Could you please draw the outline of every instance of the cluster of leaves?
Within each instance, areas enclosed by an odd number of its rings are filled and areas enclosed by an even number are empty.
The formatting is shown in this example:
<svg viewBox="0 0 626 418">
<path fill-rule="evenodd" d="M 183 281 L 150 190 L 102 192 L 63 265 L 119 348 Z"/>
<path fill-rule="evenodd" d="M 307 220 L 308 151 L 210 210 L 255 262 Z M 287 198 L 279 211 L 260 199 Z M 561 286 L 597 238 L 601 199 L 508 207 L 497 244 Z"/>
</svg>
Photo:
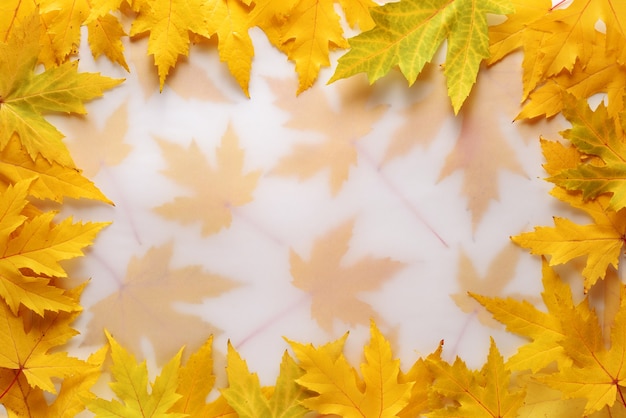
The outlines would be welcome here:
<svg viewBox="0 0 626 418">
<path fill-rule="evenodd" d="M 156 0 L 8 0 L 0 6 L 0 247 L 0 402 L 11 416 L 73 416 L 86 408 L 100 416 L 191 416 L 298 417 L 311 411 L 348 417 L 481 416 L 621 416 L 626 414 L 626 367 L 626 286 L 612 278 L 617 270 L 626 237 L 626 116 L 624 106 L 626 79 L 626 5 L 614 0 L 574 0 L 566 6 L 545 0 L 404 0 L 379 6 L 368 0 L 339 0 L 348 22 L 364 32 L 346 41 L 332 0 L 214 0 L 210 1 Z M 480 370 L 472 370 L 459 358 L 451 363 L 441 359 L 443 345 L 404 372 L 374 322 L 360 369 L 353 367 L 342 353 L 347 336 L 319 347 L 288 341 L 295 358 L 285 353 L 275 386 L 263 387 L 231 344 L 227 348 L 227 385 L 211 403 L 206 400 L 214 385 L 211 339 L 181 365 L 182 349 L 150 384 L 145 363 L 140 364 L 108 333 L 108 344 L 83 361 L 60 350 L 76 332 L 70 325 L 81 312 L 80 297 L 83 287 L 65 289 L 62 261 L 80 256 L 106 224 L 55 220 L 55 212 L 41 210 L 36 203 L 44 199 L 62 205 L 64 198 L 86 198 L 112 204 L 75 166 L 57 130 L 42 116 L 48 112 L 85 113 L 83 103 L 122 82 L 96 74 L 80 73 L 74 60 L 82 26 L 87 26 L 93 55 L 103 54 L 128 69 L 123 52 L 123 17 L 131 18 L 130 37 L 149 33 L 148 53 L 154 56 L 161 86 L 180 55 L 188 55 L 189 44 L 217 36 L 219 55 L 247 94 L 253 51 L 249 28 L 260 27 L 274 45 L 296 63 L 300 91 L 310 87 L 333 48 L 351 48 L 338 63 L 332 81 L 364 71 L 373 82 L 397 66 L 411 84 L 447 39 L 445 74 L 454 111 L 458 111 L 469 94 L 482 62 L 493 64 L 516 49 L 524 49 L 523 108 L 517 119 L 548 117 L 561 113 L 573 126 L 562 133 L 563 141 L 541 140 L 553 196 L 592 218 L 583 226 L 564 218 L 555 218 L 553 227 L 539 227 L 512 240 L 542 257 L 545 312 L 524 301 L 471 295 L 511 332 L 528 339 L 506 362 L 492 340 L 487 360 Z M 550 266 L 587 258 L 580 272 L 585 292 L 578 298 Z M 110 348 L 112 389 L 117 399 L 107 400 L 90 393 Z M 614 286 L 612 302 L 604 304 L 602 323 L 589 296 L 599 285 Z M 592 109 L 586 100 L 596 93 L 605 93 L 607 102 Z M 487 14 L 508 14 L 505 21 L 489 28 Z M 304 264 L 297 254 L 292 255 L 293 264 Z M 238 156 L 235 143 L 224 147 Z M 208 231 L 222 226 L 207 223 Z M 46 69 L 35 73 L 39 63 Z"/>
</svg>

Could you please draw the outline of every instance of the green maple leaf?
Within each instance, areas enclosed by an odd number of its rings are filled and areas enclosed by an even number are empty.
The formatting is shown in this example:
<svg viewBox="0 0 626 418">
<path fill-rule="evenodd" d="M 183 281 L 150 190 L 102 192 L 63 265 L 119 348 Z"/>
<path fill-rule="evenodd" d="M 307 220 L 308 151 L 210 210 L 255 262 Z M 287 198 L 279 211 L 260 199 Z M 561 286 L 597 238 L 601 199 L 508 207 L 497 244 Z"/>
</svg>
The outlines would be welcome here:
<svg viewBox="0 0 626 418">
<path fill-rule="evenodd" d="M 486 13 L 501 14 L 511 13 L 513 9 L 508 0 L 403 0 L 370 9 L 375 24 L 374 28 L 349 39 L 350 51 L 340 58 L 335 72 L 330 82 L 351 76 L 360 72 L 365 72 L 371 83 L 380 78 L 397 65 L 410 84 L 413 84 L 426 63 L 430 62 L 444 40 L 448 41 L 445 69 L 448 91 L 455 113 L 459 111 L 463 103 L 468 96 L 476 79 L 481 61 L 489 56 L 488 24 L 486 18 Z"/>
</svg>

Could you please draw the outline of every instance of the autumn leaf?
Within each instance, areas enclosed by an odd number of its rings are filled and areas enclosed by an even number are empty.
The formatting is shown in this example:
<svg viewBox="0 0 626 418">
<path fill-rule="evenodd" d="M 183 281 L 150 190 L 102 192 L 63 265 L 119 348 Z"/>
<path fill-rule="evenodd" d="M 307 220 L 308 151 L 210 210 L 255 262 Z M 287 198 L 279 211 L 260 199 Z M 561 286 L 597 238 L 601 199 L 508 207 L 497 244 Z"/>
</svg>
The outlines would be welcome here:
<svg viewBox="0 0 626 418">
<path fill-rule="evenodd" d="M 261 171 L 243 173 L 244 159 L 244 151 L 239 147 L 237 137 L 230 125 L 222 139 L 221 145 L 216 149 L 217 168 L 212 168 L 194 141 L 187 150 L 178 145 L 168 143 L 162 140 L 158 141 L 163 153 L 169 164 L 165 174 L 184 187 L 190 188 L 196 196 L 178 196 L 172 201 L 155 208 L 156 212 L 167 218 L 180 221 L 184 224 L 199 221 L 201 222 L 201 231 L 204 236 L 219 232 L 222 228 L 229 227 L 232 220 L 232 209 L 250 202 Z"/>
<path fill-rule="evenodd" d="M 0 5 L 0 43 L 7 43 L 9 39 L 15 30 L 20 30 L 32 17 L 37 11 L 37 2 L 33 1 L 13 0 L 5 0 Z"/>
<path fill-rule="evenodd" d="M 458 357 L 452 365 L 440 360 L 429 360 L 429 365 L 433 368 L 436 378 L 431 390 L 458 403 L 454 406 L 435 410 L 428 414 L 429 417 L 460 417 L 481 416 L 498 418 L 517 417 L 517 412 L 524 402 L 524 390 L 511 385 L 511 371 L 496 347 L 495 343 L 492 338 L 487 361 L 480 371 L 469 370 L 464 362 Z"/>
<path fill-rule="evenodd" d="M 544 260 L 542 271 L 543 275 L 542 281 L 544 290 L 541 296 L 548 312 L 541 311 L 527 301 L 520 301 L 510 298 L 488 297 L 474 294 L 470 292 L 470 296 L 474 298 L 492 314 L 494 318 L 505 325 L 510 332 L 526 337 L 531 341 L 520 346 L 517 353 L 508 360 L 509 367 L 513 370 L 520 370 L 529 369 L 533 372 L 539 371 L 555 360 L 561 369 L 569 368 L 572 362 L 571 358 L 567 356 L 561 343 L 567 331 L 561 320 L 562 312 L 575 309 L 571 290 L 548 265 Z"/>
<path fill-rule="evenodd" d="M 300 385 L 320 395 L 305 399 L 302 404 L 308 408 L 324 414 L 336 414 L 346 418 L 359 417 L 392 417 L 397 415 L 407 404 L 411 395 L 412 382 L 406 383 L 399 383 L 399 360 L 393 358 L 390 345 L 372 321 L 370 326 L 371 336 L 369 344 L 364 347 L 365 359 L 360 368 L 361 375 L 348 363 L 342 352 L 347 335 L 336 341 L 317 348 L 311 345 L 305 345 L 293 341 L 289 342 L 305 374 L 296 380 Z"/>
<path fill-rule="evenodd" d="M 215 377 L 213 374 L 213 365 L 212 348 L 213 338 L 211 335 L 198 350 L 192 353 L 184 365 L 180 367 L 178 380 L 177 393 L 181 396 L 172 407 L 171 411 L 189 415 L 190 416 L 198 416 L 209 417 L 206 401 L 209 394 L 213 388 Z"/>
<path fill-rule="evenodd" d="M 320 133 L 324 138 L 316 143 L 296 143 L 290 154 L 281 158 L 272 170 L 272 174 L 296 176 L 300 179 L 307 179 L 322 171 L 330 170 L 329 181 L 332 194 L 336 195 L 349 177 L 351 166 L 357 165 L 358 157 L 357 142 L 371 130 L 373 125 L 382 117 L 387 107 L 381 105 L 373 106 L 368 105 L 370 93 L 358 80 L 340 87 L 340 111 L 335 109 L 321 89 L 314 88 L 295 98 L 284 85 L 274 80 L 269 80 L 270 85 L 277 97 L 276 103 L 281 108 L 291 113 L 291 118 L 285 125 L 289 128 Z M 325 124 L 320 124 L 319 120 L 324 120 Z M 352 123 L 344 123 L 348 119 Z"/>
<path fill-rule="evenodd" d="M 119 20 L 114 16 L 110 14 L 105 14 L 101 16 L 98 16 L 91 20 L 87 19 L 84 23 L 88 26 L 88 41 L 94 58 L 104 55 L 110 60 L 122 66 L 126 71 L 130 72 L 124 53 L 124 46 L 122 42 L 122 37 L 127 36 Z"/>
<path fill-rule="evenodd" d="M 506 0 L 491 0 L 487 2 L 478 2 L 474 0 L 465 0 L 450 2 L 446 0 L 403 0 L 370 9 L 376 26 L 372 29 L 362 33 L 349 40 L 350 50 L 339 59 L 337 68 L 330 82 L 351 76 L 360 72 L 365 72 L 372 83 L 388 73 L 393 66 L 398 66 L 411 86 L 426 63 L 430 62 L 444 40 L 447 40 L 447 52 L 444 72 L 447 78 L 448 91 L 455 113 L 459 111 L 475 82 L 481 61 L 489 56 L 486 13 L 501 14 L 512 12 L 511 4 Z"/>
<path fill-rule="evenodd" d="M 140 352 L 142 338 L 147 338 L 153 343 L 157 361 L 163 361 L 184 344 L 191 349 L 198 347 L 204 342 L 207 335 L 216 333 L 216 328 L 198 317 L 180 312 L 174 306 L 177 301 L 189 303 L 200 303 L 206 298 L 219 295 L 235 286 L 231 280 L 217 275 L 204 272 L 200 266 L 189 266 L 173 269 L 169 266 L 173 251 L 172 243 L 159 247 L 152 247 L 142 258 L 136 257 L 129 262 L 125 278 L 117 283 L 117 290 L 89 308 L 93 316 L 88 324 L 83 344 L 96 344 L 101 342 L 101 330 L 105 328 L 116 334 L 116 339 L 126 347 L 135 352 Z"/>
<path fill-rule="evenodd" d="M 538 52 L 543 59 L 542 73 L 548 76 L 558 74 L 564 69 L 571 72 L 578 57 L 588 56 L 588 49 L 592 46 L 597 21 L 602 20 L 606 26 L 607 41 L 616 43 L 610 46 L 607 42 L 607 52 L 617 52 L 621 55 L 626 38 L 624 31 L 626 24 L 626 8 L 621 1 L 609 0 L 594 1 L 589 0 L 575 0 L 565 8 L 556 8 L 531 25 L 534 29 L 549 32 L 549 37 Z M 624 63 L 623 55 L 618 61 Z"/>
<path fill-rule="evenodd" d="M 220 391 L 228 403 L 236 412 L 238 417 L 247 418 L 265 417 L 272 418 L 302 417 L 307 413 L 307 409 L 300 405 L 301 401 L 305 399 L 305 391 L 295 381 L 302 376 L 303 372 L 290 356 L 285 352 L 283 356 L 280 368 L 280 372 L 270 398 L 265 395 L 256 374 L 249 371 L 246 363 L 230 343 L 228 343 L 227 364 L 226 369 L 229 383 L 228 387 Z"/>
<path fill-rule="evenodd" d="M 181 396 L 176 392 L 182 349 L 163 367 L 160 375 L 156 377 L 150 385 L 150 391 L 148 391 L 148 371 L 145 361 L 138 364 L 134 356 L 125 350 L 109 333 L 105 331 L 111 350 L 112 361 L 111 372 L 114 379 L 109 385 L 119 400 L 115 399 L 108 401 L 101 398 L 97 398 L 87 402 L 87 408 L 96 414 L 96 417 L 145 417 L 184 418 L 186 414 L 168 412 Z"/>
<path fill-rule="evenodd" d="M 48 68 L 60 65 L 65 62 L 72 55 L 76 55 L 81 41 L 81 27 L 85 25 L 88 29 L 88 41 L 94 58 L 104 55 L 112 61 L 122 66 L 125 70 L 129 71 L 124 55 L 124 48 L 121 38 L 126 35 L 118 18 L 107 12 L 114 7 L 105 8 L 102 0 L 38 0 L 40 15 L 41 32 L 40 42 L 42 46 L 38 59 Z"/>
<path fill-rule="evenodd" d="M 41 316 L 45 310 L 60 311 L 73 311 L 77 309 L 75 301 L 65 295 L 63 289 L 49 284 L 51 277 L 66 277 L 67 273 L 58 262 L 83 255 L 82 249 L 90 245 L 99 231 L 108 224 L 102 223 L 73 223 L 70 217 L 58 224 L 53 224 L 54 212 L 41 213 L 31 218 L 24 215 L 23 211 L 26 206 L 30 180 L 23 180 L 10 187 L 0 195 L 0 260 L 0 295 L 15 315 L 21 303 Z"/>
<path fill-rule="evenodd" d="M 84 400 L 97 397 L 90 390 L 100 376 L 102 367 L 107 351 L 107 346 L 90 355 L 86 362 L 86 367 L 63 379 L 58 393 L 51 403 L 47 400 L 43 390 L 37 387 L 31 387 L 22 373 L 18 370 L 0 375 L 0 388 L 10 387 L 1 399 L 3 406 L 7 407 L 8 418 L 26 417 L 33 418 L 45 416 L 64 418 L 73 418 L 85 409 Z"/>
<path fill-rule="evenodd" d="M 593 112 L 585 100 L 576 101 L 568 96 L 566 106 L 563 111 L 564 116 L 572 123 L 572 128 L 563 132 L 563 137 L 567 139 L 584 155 L 598 158 L 592 159 L 588 158 L 574 167 L 562 170 L 548 179 L 550 181 L 569 190 L 580 190 L 584 200 L 592 199 L 604 193 L 611 194 L 608 209 L 618 211 L 626 206 L 626 192 L 624 188 L 626 184 L 626 150 L 624 128 L 620 123 L 619 119 L 609 117 L 606 108 L 602 102 Z"/>
<path fill-rule="evenodd" d="M 541 381 L 562 392 L 566 398 L 586 398 L 585 414 L 590 414 L 600 410 L 606 406 L 612 407 L 616 401 L 626 407 L 623 388 L 626 384 L 626 369 L 623 364 L 626 356 L 626 288 L 622 287 L 620 308 L 615 318 L 611 333 L 611 344 L 609 349 L 605 347 L 600 325 L 594 310 L 590 307 L 587 298 L 573 309 L 562 311 L 560 319 L 565 326 L 566 336 L 562 342 L 562 346 L 573 361 L 572 367 L 564 368 L 559 368 L 558 372 L 540 378 Z"/>
<path fill-rule="evenodd" d="M 5 149 L 14 133 L 18 135 L 21 143 L 34 161 L 40 155 L 50 162 L 56 162 L 64 166 L 73 167 L 73 162 L 62 140 L 63 135 L 43 117 L 43 113 L 56 112 L 75 113 L 82 114 L 86 113 L 83 102 L 101 96 L 103 91 L 112 88 L 123 81 L 101 76 L 95 73 L 77 73 L 78 61 L 69 61 L 56 68 L 52 68 L 38 74 L 34 73 L 38 53 L 40 48 L 38 40 L 39 26 L 36 18 L 30 18 L 20 30 L 13 31 L 7 43 L 0 43 L 0 125 L 4 127 L 0 132 L 0 149 Z"/>
<path fill-rule="evenodd" d="M 586 257 L 587 261 L 582 273 L 584 277 L 584 286 L 586 291 L 599 280 L 604 278 L 608 267 L 612 266 L 617 269 L 624 242 L 623 237 L 626 232 L 626 208 L 616 212 L 608 210 L 609 204 L 609 198 L 605 196 L 598 196 L 595 200 L 584 201 L 580 193 L 567 192 L 556 187 L 551 194 L 559 199 L 587 213 L 593 220 L 594 224 L 579 225 L 566 218 L 554 217 L 554 227 L 535 227 L 534 231 L 523 233 L 511 238 L 515 243 L 530 250 L 532 254 L 550 255 L 550 265 L 562 264 L 578 257 Z"/>
<path fill-rule="evenodd" d="M 218 39 L 218 51 L 221 61 L 226 62 L 231 73 L 237 81 L 245 94 L 249 97 L 248 87 L 254 52 L 252 41 L 248 33 L 250 26 L 249 15 L 249 8 L 239 0 L 212 0 L 207 3 L 208 11 L 208 36 L 217 35 Z"/>
<path fill-rule="evenodd" d="M 56 395 L 57 391 L 52 380 L 54 378 L 67 378 L 75 374 L 84 372 L 92 368 L 90 364 L 57 349 L 79 332 L 69 326 L 76 318 L 80 311 L 76 309 L 72 312 L 57 312 L 47 311 L 41 317 L 36 316 L 26 329 L 25 319 L 29 313 L 23 308 L 19 310 L 18 314 L 14 314 L 5 303 L 0 302 L 0 381 L 3 385 L 0 389 L 0 399 L 6 395 L 9 399 L 8 404 L 10 408 L 20 409 L 20 402 L 15 400 L 20 398 L 19 392 L 25 389 L 24 382 L 17 386 L 19 378 L 23 376 L 30 387 L 37 388 Z M 65 297 L 77 307 L 82 287 L 66 292 Z"/>
<path fill-rule="evenodd" d="M 331 49 L 346 48 L 348 44 L 343 35 L 339 17 L 335 11 L 333 0 L 299 0 L 290 12 L 287 19 L 283 24 L 281 35 L 282 42 L 281 49 L 286 52 L 289 59 L 295 62 L 295 68 L 299 76 L 298 94 L 307 89 L 314 83 L 321 67 L 330 65 L 329 55 Z"/>
<path fill-rule="evenodd" d="M 399 262 L 386 258 L 376 258 L 369 256 L 364 257 L 349 266 L 343 265 L 342 260 L 348 250 L 353 228 L 353 221 L 348 221 L 327 233 L 314 244 L 309 260 L 306 261 L 292 249 L 290 255 L 290 267 L 294 286 L 310 294 L 312 299 L 311 316 L 316 319 L 320 326 L 328 331 L 332 330 L 334 319 L 338 319 L 353 325 L 366 323 L 370 319 L 376 317 L 375 312 L 371 306 L 357 297 L 360 292 L 371 291 L 380 287 L 385 281 L 390 279 L 403 266 Z"/>
<path fill-rule="evenodd" d="M 626 67 L 617 62 L 617 57 L 607 52 L 606 37 L 603 33 L 594 32 L 595 39 L 589 42 L 588 54 L 576 61 L 571 72 L 563 71 L 552 77 L 545 79 L 531 92 L 528 100 L 516 119 L 528 119 L 540 117 L 550 118 L 562 111 L 565 104 L 563 98 L 566 94 L 570 94 L 579 99 L 589 98 L 598 93 L 605 93 L 608 99 L 607 109 L 610 116 L 614 116 L 624 109 L 624 102 L 623 93 L 626 86 Z"/>
<path fill-rule="evenodd" d="M 179 55 L 188 56 L 191 32 L 208 38 L 212 35 L 209 30 L 210 10 L 210 4 L 201 0 L 140 0 L 133 3 L 138 10 L 138 14 L 131 27 L 130 36 L 136 36 L 149 32 L 148 54 L 153 55 L 158 71 L 161 91 L 170 70 L 176 65 Z M 223 0 L 215 0 L 214 3 Z"/>
<path fill-rule="evenodd" d="M 431 387 L 436 377 L 429 364 L 434 361 L 440 361 L 443 347 L 443 340 L 441 340 L 437 349 L 425 358 L 419 358 L 406 373 L 401 372 L 398 381 L 401 383 L 413 383 L 407 405 L 396 415 L 401 418 L 412 418 L 420 416 L 429 411 L 443 406 L 443 397 L 432 393 Z"/>
<path fill-rule="evenodd" d="M 49 162 L 40 155 L 33 160 L 21 146 L 18 138 L 14 135 L 0 153 L 0 182 L 6 185 L 15 184 L 22 180 L 32 180 L 28 193 L 39 199 L 49 199 L 62 204 L 65 197 L 76 198 L 85 198 L 97 200 L 107 203 L 113 204 L 91 181 L 84 177 L 79 169 L 63 166 L 56 162 Z"/>
</svg>

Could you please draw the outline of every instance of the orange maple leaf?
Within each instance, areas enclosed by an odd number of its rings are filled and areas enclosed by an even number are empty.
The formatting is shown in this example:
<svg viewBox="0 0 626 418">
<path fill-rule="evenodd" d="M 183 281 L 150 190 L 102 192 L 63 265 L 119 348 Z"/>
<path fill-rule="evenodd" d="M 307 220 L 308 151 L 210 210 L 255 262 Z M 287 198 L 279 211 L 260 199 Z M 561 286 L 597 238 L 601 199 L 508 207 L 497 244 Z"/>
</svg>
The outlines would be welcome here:
<svg viewBox="0 0 626 418">
<path fill-rule="evenodd" d="M 203 299 L 223 293 L 234 287 L 235 283 L 229 279 L 216 275 L 203 272 L 200 266 L 192 266 L 171 270 L 169 265 L 173 249 L 171 244 L 160 247 L 152 248 L 141 258 L 133 258 L 129 264 L 124 281 L 118 283 L 118 290 L 90 307 L 93 316 L 89 323 L 83 344 L 101 343 L 103 327 L 115 334 L 117 340 L 133 352 L 141 352 L 141 338 L 148 338 L 153 344 L 159 360 L 167 359 L 184 344 L 193 349 L 203 343 L 207 335 L 216 333 L 217 329 L 200 318 L 177 311 L 174 306 L 175 302 L 200 303 Z"/>
<path fill-rule="evenodd" d="M 189 188 L 195 192 L 195 196 L 178 196 L 172 201 L 155 208 L 156 212 L 170 219 L 178 220 L 183 223 L 202 221 L 202 234 L 206 236 L 217 232 L 231 224 L 233 208 L 244 205 L 253 199 L 252 195 L 260 175 L 260 170 L 243 174 L 244 158 L 244 151 L 239 147 L 237 137 L 230 125 L 222 140 L 221 145 L 216 149 L 217 163 L 217 168 L 211 167 L 194 141 L 186 151 L 181 146 L 160 140 L 159 143 L 169 164 L 165 174 L 183 186 Z"/>
<path fill-rule="evenodd" d="M 314 244 L 309 261 L 303 260 L 295 251 L 291 250 L 290 258 L 291 272 L 295 286 L 309 293 L 312 298 L 311 314 L 323 328 L 329 331 L 332 329 L 334 319 L 339 319 L 352 325 L 359 324 L 366 324 L 369 319 L 377 317 L 371 306 L 356 297 L 361 292 L 378 289 L 384 281 L 388 280 L 402 267 L 402 263 L 386 258 L 374 258 L 370 256 L 365 257 L 349 266 L 343 266 L 342 259 L 348 250 L 353 228 L 353 221 L 348 221 L 326 234 Z"/>
<path fill-rule="evenodd" d="M 302 179 L 306 179 L 324 170 L 330 170 L 329 181 L 332 194 L 336 195 L 349 177 L 350 167 L 357 164 L 358 154 L 356 143 L 371 130 L 374 123 L 383 116 L 386 106 L 368 106 L 370 92 L 358 78 L 352 84 L 344 83 L 340 89 L 340 111 L 334 109 L 321 88 L 315 88 L 295 98 L 286 88 L 285 84 L 270 80 L 270 85 L 277 97 L 276 103 L 292 115 L 286 126 L 298 130 L 319 132 L 324 139 L 316 143 L 297 143 L 290 154 L 280 159 L 271 172 L 280 175 L 295 175 Z"/>
</svg>

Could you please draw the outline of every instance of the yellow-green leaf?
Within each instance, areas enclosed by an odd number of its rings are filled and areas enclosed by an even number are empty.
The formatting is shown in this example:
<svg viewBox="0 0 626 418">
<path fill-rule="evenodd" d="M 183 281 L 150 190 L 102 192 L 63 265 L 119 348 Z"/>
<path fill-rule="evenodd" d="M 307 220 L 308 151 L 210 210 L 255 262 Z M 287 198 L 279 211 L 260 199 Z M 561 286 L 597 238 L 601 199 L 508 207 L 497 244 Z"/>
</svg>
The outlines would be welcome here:
<svg viewBox="0 0 626 418">
<path fill-rule="evenodd" d="M 380 78 L 397 65 L 410 84 L 414 82 L 426 63 L 430 62 L 444 40 L 448 40 L 445 68 L 449 95 L 454 109 L 457 114 L 476 80 L 477 73 L 482 60 L 489 56 L 488 27 L 486 17 L 486 13 L 501 14 L 512 12 L 512 7 L 508 0 L 401 0 L 370 9 L 376 27 L 349 39 L 350 51 L 340 58 L 337 68 L 330 82 L 351 76 L 360 72 L 366 72 L 371 83 Z"/>
</svg>

